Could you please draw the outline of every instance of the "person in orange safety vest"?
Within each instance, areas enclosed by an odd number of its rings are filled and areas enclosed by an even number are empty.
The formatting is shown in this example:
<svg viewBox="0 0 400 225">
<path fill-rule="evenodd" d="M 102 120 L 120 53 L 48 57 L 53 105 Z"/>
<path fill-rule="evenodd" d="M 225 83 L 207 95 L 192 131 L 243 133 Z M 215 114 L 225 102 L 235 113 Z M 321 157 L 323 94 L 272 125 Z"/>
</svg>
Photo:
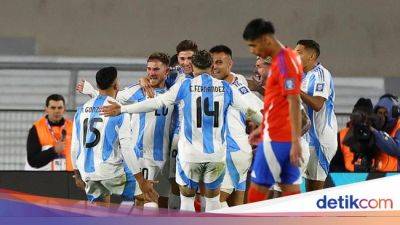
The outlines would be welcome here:
<svg viewBox="0 0 400 225">
<path fill-rule="evenodd" d="M 390 94 L 384 94 L 372 110 L 372 102 L 368 99 L 360 99 L 356 104 L 353 111 L 352 118 L 347 127 L 341 130 L 338 135 L 340 152 L 343 156 L 344 167 L 346 171 L 383 172 L 395 172 L 399 171 L 400 143 L 400 135 L 399 104 L 397 98 Z M 359 112 L 367 112 L 365 118 L 369 117 L 368 129 L 364 130 L 356 125 L 357 124 L 355 116 Z M 355 136 L 359 135 L 359 141 L 350 140 Z M 371 153 L 369 154 L 363 153 L 363 151 Z M 367 138 L 369 132 L 370 138 Z M 362 135 L 365 137 L 363 141 Z M 365 144 L 359 144 L 363 142 Z"/>
<path fill-rule="evenodd" d="M 52 94 L 46 100 L 46 106 L 45 110 L 46 114 L 34 123 L 32 127 L 29 131 L 27 142 L 27 162 L 25 166 L 25 170 L 39 170 L 50 171 L 63 170 L 72 171 L 72 164 L 70 152 L 72 129 L 72 121 L 64 117 L 65 109 L 65 101 L 62 95 Z"/>
</svg>

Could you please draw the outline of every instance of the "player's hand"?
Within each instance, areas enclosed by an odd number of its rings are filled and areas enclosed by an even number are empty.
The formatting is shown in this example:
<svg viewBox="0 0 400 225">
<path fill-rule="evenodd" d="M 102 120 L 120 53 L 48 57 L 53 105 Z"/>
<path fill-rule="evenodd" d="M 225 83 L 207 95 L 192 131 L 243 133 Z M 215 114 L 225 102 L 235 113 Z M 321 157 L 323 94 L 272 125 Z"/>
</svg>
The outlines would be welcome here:
<svg viewBox="0 0 400 225">
<path fill-rule="evenodd" d="M 56 143 L 54 147 L 55 152 L 58 154 L 59 154 L 64 150 L 65 146 L 65 142 L 63 141 L 60 141 L 56 142 Z"/>
<path fill-rule="evenodd" d="M 262 76 L 256 72 L 257 73 L 254 73 L 251 77 L 251 78 L 257 86 L 261 87 L 262 85 Z"/>
<path fill-rule="evenodd" d="M 302 150 L 301 146 L 300 141 L 296 140 L 297 141 L 292 141 L 291 145 L 290 156 L 290 160 L 292 165 L 295 166 L 300 167 L 301 164 L 305 162 L 304 161 L 302 154 Z"/>
<path fill-rule="evenodd" d="M 139 84 L 144 90 L 146 94 L 149 98 L 153 98 L 155 94 L 153 88 L 151 87 L 149 79 L 147 77 L 143 77 L 139 79 Z"/>
<path fill-rule="evenodd" d="M 112 101 L 108 100 L 108 103 L 111 105 L 108 105 L 101 107 L 101 111 L 100 114 L 108 117 L 109 116 L 116 116 L 120 114 L 121 114 L 121 105 L 119 103 Z"/>
<path fill-rule="evenodd" d="M 261 143 L 262 137 L 262 126 L 259 126 L 259 127 L 250 133 L 249 138 L 249 143 L 252 145 L 257 145 L 260 141 Z"/>
<path fill-rule="evenodd" d="M 154 184 L 157 184 L 158 182 L 159 181 L 147 180 L 143 180 L 143 182 L 139 182 L 139 184 L 140 188 L 143 193 L 143 194 L 145 201 L 154 202 L 158 202 L 158 199 L 159 195 L 154 188 Z"/>
<path fill-rule="evenodd" d="M 83 93 L 84 86 L 85 80 L 81 80 L 81 82 L 80 80 L 76 86 L 76 91 L 80 93 Z"/>
</svg>

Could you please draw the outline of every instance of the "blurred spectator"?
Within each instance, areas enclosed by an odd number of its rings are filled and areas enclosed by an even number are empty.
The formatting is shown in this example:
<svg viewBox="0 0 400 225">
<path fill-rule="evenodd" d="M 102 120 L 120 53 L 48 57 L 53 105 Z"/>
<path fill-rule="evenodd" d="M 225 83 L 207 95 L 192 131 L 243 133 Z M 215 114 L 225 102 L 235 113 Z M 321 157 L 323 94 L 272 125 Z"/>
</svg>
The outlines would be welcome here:
<svg viewBox="0 0 400 225">
<path fill-rule="evenodd" d="M 72 171 L 72 165 L 70 151 L 72 128 L 72 121 L 68 119 L 64 118 L 65 108 L 65 101 L 62 95 L 55 94 L 48 96 L 46 100 L 45 115 L 35 122 L 29 132 L 27 142 L 27 163 L 24 170 L 65 170 Z"/>
<path fill-rule="evenodd" d="M 331 169 L 335 171 L 366 172 L 395 172 L 399 171 L 398 162 L 400 155 L 400 135 L 399 106 L 397 98 L 389 93 L 381 97 L 373 109 L 371 100 L 362 98 L 358 100 L 354 107 L 351 119 L 346 128 L 342 129 L 338 134 L 339 150 L 335 158 L 335 164 Z"/>
<path fill-rule="evenodd" d="M 256 61 L 254 69 L 254 73 L 251 78 L 252 79 L 247 79 L 249 89 L 258 93 L 262 96 L 264 95 L 264 90 L 265 82 L 269 72 L 272 58 L 270 57 L 265 58 L 267 59 L 260 58 L 262 57 L 257 57 L 257 61 Z"/>
</svg>

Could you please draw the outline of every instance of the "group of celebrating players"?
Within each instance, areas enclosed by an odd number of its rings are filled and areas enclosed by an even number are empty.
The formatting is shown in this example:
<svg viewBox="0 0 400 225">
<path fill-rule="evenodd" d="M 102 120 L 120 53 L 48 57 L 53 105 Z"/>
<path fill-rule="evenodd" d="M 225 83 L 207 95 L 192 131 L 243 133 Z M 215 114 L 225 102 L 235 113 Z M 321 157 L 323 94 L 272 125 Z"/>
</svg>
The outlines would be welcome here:
<svg viewBox="0 0 400 225">
<path fill-rule="evenodd" d="M 157 52 L 150 55 L 147 60 L 147 76 L 140 79 L 139 83 L 119 91 L 118 71 L 113 67 L 102 68 L 96 74 L 96 89 L 88 81 L 81 81 L 77 86 L 77 91 L 90 96 L 90 100 L 77 109 L 74 120 L 71 153 L 77 186 L 85 190 L 89 201 L 110 202 L 110 194 L 121 195 L 125 201 L 135 201 L 136 206 L 157 207 L 194 211 L 198 202 L 203 203 L 206 211 L 263 200 L 277 194 L 282 196 L 300 193 L 299 185 L 305 176 L 307 190 L 321 189 L 329 169 L 329 163 L 335 153 L 337 127 L 333 104 L 334 98 L 333 83 L 330 73 L 316 61 L 320 52 L 318 44 L 312 40 L 302 40 L 298 42 L 295 51 L 282 45 L 274 35 L 275 31 L 271 22 L 255 18 L 246 27 L 242 35 L 252 53 L 259 57 L 256 64 L 258 73 L 253 80 L 232 72 L 232 52 L 227 46 L 218 45 L 208 50 L 199 50 L 195 42 L 188 40 L 181 41 L 176 48 L 176 58 L 170 59 L 167 54 Z M 265 97 L 263 101 L 252 91 L 258 91 Z M 248 187 L 248 173 L 252 182 Z"/>
</svg>

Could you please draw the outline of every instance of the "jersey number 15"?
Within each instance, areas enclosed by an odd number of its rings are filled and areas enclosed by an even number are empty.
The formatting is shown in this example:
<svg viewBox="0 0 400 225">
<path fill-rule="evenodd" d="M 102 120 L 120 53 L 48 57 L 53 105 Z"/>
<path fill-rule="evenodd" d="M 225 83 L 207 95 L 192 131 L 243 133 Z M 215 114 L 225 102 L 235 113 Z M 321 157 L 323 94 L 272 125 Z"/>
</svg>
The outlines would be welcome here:
<svg viewBox="0 0 400 225">
<path fill-rule="evenodd" d="M 94 126 L 96 122 L 103 122 L 103 119 L 101 118 L 92 118 L 91 117 L 90 122 L 88 117 L 83 122 L 83 144 L 85 148 L 92 148 L 96 146 L 99 143 L 100 139 L 100 131 L 96 128 Z M 89 130 L 91 133 L 92 131 L 95 136 L 95 137 L 94 141 L 87 143 L 85 142 L 87 141 L 88 121 L 89 121 Z"/>
</svg>

